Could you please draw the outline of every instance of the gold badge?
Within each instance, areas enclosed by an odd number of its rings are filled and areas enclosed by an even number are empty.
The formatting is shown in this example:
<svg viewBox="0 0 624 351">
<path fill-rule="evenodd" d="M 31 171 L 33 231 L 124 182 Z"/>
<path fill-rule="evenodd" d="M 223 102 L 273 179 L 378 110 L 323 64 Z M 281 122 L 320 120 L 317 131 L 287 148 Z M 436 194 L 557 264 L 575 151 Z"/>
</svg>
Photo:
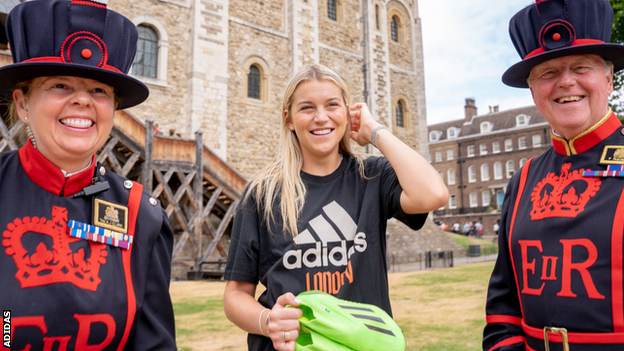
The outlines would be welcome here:
<svg viewBox="0 0 624 351">
<path fill-rule="evenodd" d="M 608 146 L 605 146 L 599 164 L 609 164 L 624 165 L 624 146 L 616 145 L 612 145 Z"/>
<path fill-rule="evenodd" d="M 126 234 L 128 230 L 128 207 L 99 199 L 98 198 L 94 198 L 93 222 L 95 226 L 98 226 Z"/>
</svg>

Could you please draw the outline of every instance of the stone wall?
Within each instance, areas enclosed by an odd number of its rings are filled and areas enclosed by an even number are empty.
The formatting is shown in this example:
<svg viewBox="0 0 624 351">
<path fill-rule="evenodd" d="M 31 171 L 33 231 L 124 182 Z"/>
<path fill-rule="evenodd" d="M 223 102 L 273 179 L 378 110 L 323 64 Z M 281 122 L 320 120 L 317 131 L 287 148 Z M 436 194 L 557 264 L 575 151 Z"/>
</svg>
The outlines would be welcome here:
<svg viewBox="0 0 624 351">
<path fill-rule="evenodd" d="M 274 159 L 277 149 L 279 138 L 282 99 L 289 72 L 289 60 L 288 55 L 280 54 L 288 52 L 288 41 L 286 37 L 273 34 L 242 24 L 230 21 L 229 39 L 230 43 L 229 50 L 228 111 L 228 151 L 227 161 L 244 176 L 248 178 L 252 176 Z M 267 72 L 263 72 L 267 79 L 265 96 L 263 100 L 248 99 L 245 88 L 249 66 L 251 62 L 266 66 Z"/>
<path fill-rule="evenodd" d="M 189 39 L 190 24 L 188 19 L 191 14 L 190 7 L 167 2 L 160 2 L 155 6 L 154 1 L 144 0 L 109 0 L 109 8 L 124 15 L 132 20 L 139 18 L 147 18 L 151 21 L 145 24 L 155 29 L 152 25 L 155 21 L 165 29 L 168 39 L 168 48 L 167 61 L 168 65 L 166 75 L 154 80 L 142 77 L 137 77 L 150 88 L 150 96 L 147 101 L 140 105 L 126 110 L 141 120 L 152 118 L 159 124 L 159 129 L 166 133 L 171 129 L 181 133 L 186 137 L 193 138 L 193 135 L 189 135 L 186 126 L 186 114 L 185 107 L 188 100 L 187 88 L 188 82 L 187 74 L 189 65 L 188 58 L 190 54 Z M 162 37 L 166 33 L 157 33 Z"/>
<path fill-rule="evenodd" d="M 393 16 L 397 16 L 399 19 L 399 43 L 389 39 L 389 45 L 390 63 L 394 65 L 410 71 L 413 70 L 414 58 L 412 24 L 412 17 L 409 12 L 409 10 L 400 2 L 395 0 L 389 2 L 386 7 L 387 11 L 387 20 L 388 32 L 390 36 L 390 24 Z"/>
<path fill-rule="evenodd" d="M 419 254 L 423 254 L 428 251 L 436 252 L 447 251 L 453 251 L 454 257 L 459 257 L 465 255 L 465 250 L 451 239 L 445 232 L 441 231 L 429 217 L 421 230 L 415 231 L 396 219 L 392 219 L 388 221 L 387 232 L 389 234 L 387 238 L 387 256 L 391 263 L 394 256 L 394 264 L 400 264 L 414 262 L 418 260 Z"/>
<path fill-rule="evenodd" d="M 229 2 L 229 15 L 232 17 L 236 17 L 272 29 L 284 31 L 285 29 L 285 6 L 284 1 L 278 0 L 233 0 Z"/>
</svg>

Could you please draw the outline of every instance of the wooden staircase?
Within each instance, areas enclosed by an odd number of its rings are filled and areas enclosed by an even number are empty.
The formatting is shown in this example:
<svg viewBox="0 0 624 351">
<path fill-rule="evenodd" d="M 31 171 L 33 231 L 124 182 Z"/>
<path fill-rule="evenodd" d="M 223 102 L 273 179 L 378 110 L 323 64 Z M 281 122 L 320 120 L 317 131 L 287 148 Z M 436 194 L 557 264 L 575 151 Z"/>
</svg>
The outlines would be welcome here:
<svg viewBox="0 0 624 351">
<path fill-rule="evenodd" d="M 154 135 L 153 119 L 148 119 L 145 124 L 124 111 L 116 111 L 112 133 L 97 154 L 97 160 L 116 173 L 143 184 L 155 198 L 159 199 L 167 214 L 175 236 L 172 265 L 172 278 L 177 279 L 200 279 L 205 276 L 222 277 L 227 259 L 232 221 L 241 197 L 246 181 L 240 174 L 203 145 L 201 131 L 196 132 L 194 140 Z M 23 136 L 15 135 L 21 123 L 9 129 L 3 120 L 0 124 L 0 152 L 18 149 L 25 141 Z"/>
</svg>

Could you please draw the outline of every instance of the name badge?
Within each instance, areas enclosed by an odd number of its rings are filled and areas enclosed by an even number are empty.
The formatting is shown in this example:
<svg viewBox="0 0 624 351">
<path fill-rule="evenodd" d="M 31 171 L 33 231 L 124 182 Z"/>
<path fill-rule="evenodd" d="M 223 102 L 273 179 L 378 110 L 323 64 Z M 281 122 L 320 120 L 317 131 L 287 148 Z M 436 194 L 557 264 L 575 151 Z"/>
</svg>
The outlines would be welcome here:
<svg viewBox="0 0 624 351">
<path fill-rule="evenodd" d="M 93 222 L 95 226 L 106 228 L 116 232 L 127 234 L 128 230 L 128 207 L 96 198 L 93 199 Z"/>
</svg>

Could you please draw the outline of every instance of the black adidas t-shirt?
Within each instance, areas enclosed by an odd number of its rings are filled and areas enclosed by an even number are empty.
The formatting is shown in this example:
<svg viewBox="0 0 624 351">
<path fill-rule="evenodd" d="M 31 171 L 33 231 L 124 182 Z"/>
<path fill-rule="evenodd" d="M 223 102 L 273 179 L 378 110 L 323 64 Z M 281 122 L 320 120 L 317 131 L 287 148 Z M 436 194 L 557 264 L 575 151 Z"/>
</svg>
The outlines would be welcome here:
<svg viewBox="0 0 624 351">
<path fill-rule="evenodd" d="M 400 197 L 402 190 L 397 177 L 389 162 L 384 157 L 370 157 L 364 160 L 366 180 L 360 176 L 357 162 L 354 158 L 346 157 L 338 169 L 330 175 L 320 177 L 302 173 L 303 180 L 308 190 L 305 204 L 298 226 L 298 236 L 294 239 L 288 234 L 283 234 L 281 226 L 282 221 L 278 203 L 274 212 L 278 225 L 272 224 L 271 234 L 256 210 L 255 200 L 251 197 L 239 207 L 234 221 L 228 261 L 224 279 L 254 283 L 260 282 L 267 288 L 259 298 L 259 302 L 268 308 L 272 307 L 279 296 L 287 292 L 295 294 L 311 290 L 321 290 L 346 300 L 377 305 L 391 314 L 389 297 L 385 254 L 386 248 L 386 223 L 389 218 L 395 217 L 414 229 L 420 229 L 427 218 L 427 214 L 407 215 L 400 209 Z M 271 339 L 258 335 L 249 334 L 249 350 L 273 350 Z"/>
</svg>

